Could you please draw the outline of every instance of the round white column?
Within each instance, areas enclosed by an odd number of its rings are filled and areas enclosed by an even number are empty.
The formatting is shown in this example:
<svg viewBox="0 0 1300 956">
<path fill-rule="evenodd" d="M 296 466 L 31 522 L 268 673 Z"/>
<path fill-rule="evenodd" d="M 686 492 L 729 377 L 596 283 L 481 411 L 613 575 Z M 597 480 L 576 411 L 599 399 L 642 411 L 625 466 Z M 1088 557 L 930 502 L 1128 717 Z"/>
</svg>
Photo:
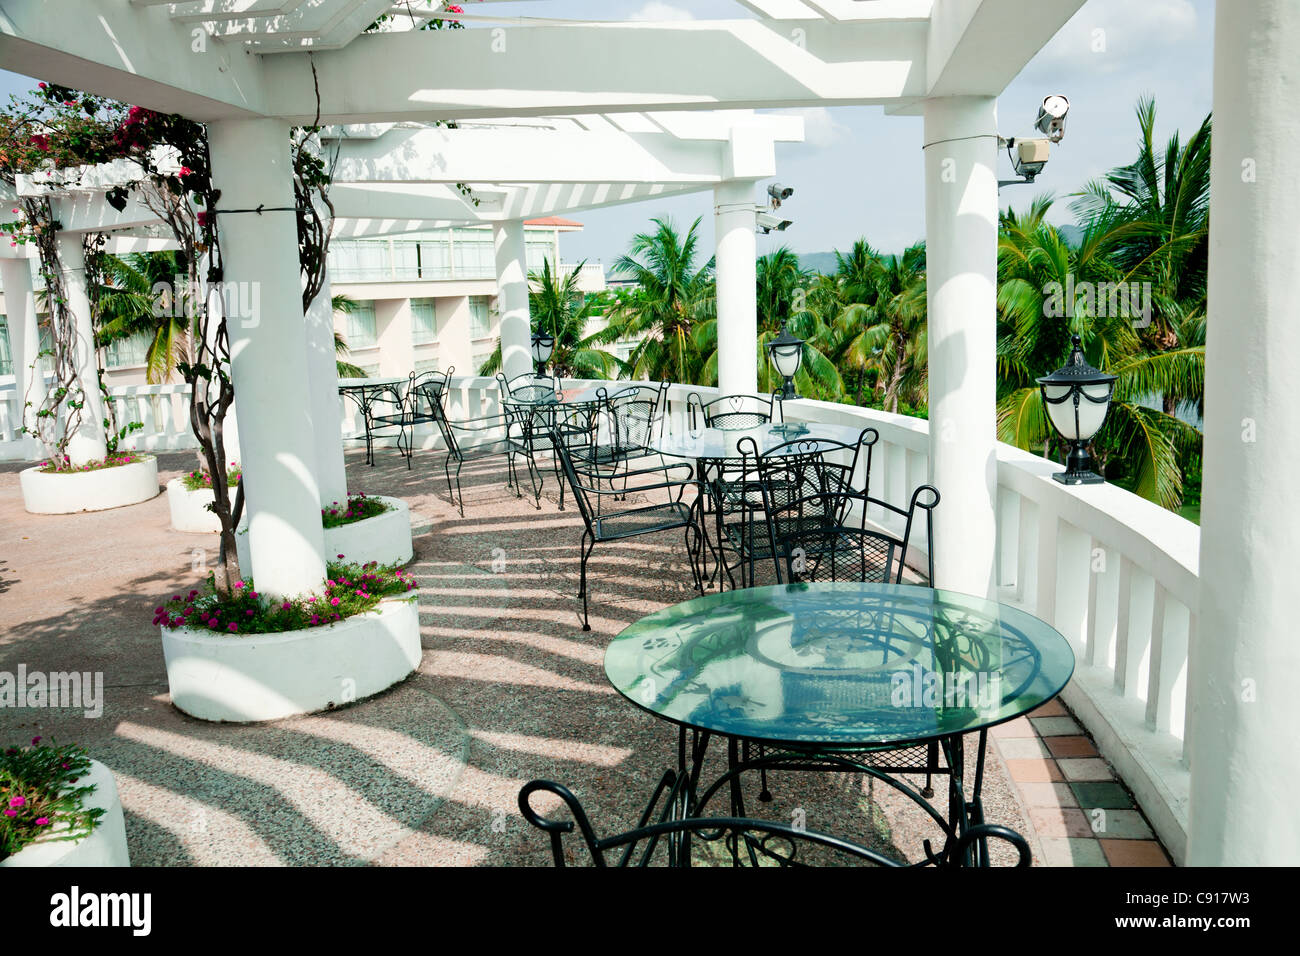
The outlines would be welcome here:
<svg viewBox="0 0 1300 956">
<path fill-rule="evenodd" d="M 306 317 L 308 372 L 312 397 L 311 412 L 316 432 L 316 472 L 322 506 L 346 500 L 347 490 L 346 472 L 342 441 L 342 414 L 338 387 L 337 362 L 334 344 L 334 321 L 329 277 L 327 272 L 320 290 L 309 306 Z"/>
<path fill-rule="evenodd" d="M 98 366 L 90 304 L 86 286 L 86 272 L 82 235 L 61 232 L 56 235 L 57 253 L 63 280 L 67 307 L 73 316 L 75 330 L 74 361 L 82 392 L 83 406 L 80 411 L 80 419 L 67 445 L 67 453 L 74 466 L 105 458 L 107 452 L 104 424 L 104 408 L 98 380 Z"/>
<path fill-rule="evenodd" d="M 31 272 L 31 260 L 27 258 L 5 258 L 0 258 L 0 283 L 3 287 L 19 414 L 23 425 L 34 432 L 36 423 L 36 413 L 45 395 L 44 375 L 45 365 L 40 356 L 40 344 Z M 43 453 L 40 444 L 32 434 L 25 434 L 22 443 L 25 457 L 35 458 Z"/>
<path fill-rule="evenodd" d="M 754 394 L 757 389 L 756 210 L 753 181 L 726 181 L 714 187 L 716 248 L 715 257 L 717 324 L 718 385 L 720 394 Z"/>
<path fill-rule="evenodd" d="M 998 223 L 996 112 L 993 97 L 963 97 L 926 100 L 924 116 L 924 140 L 928 316 L 930 479 L 942 496 L 934 515 L 935 586 L 983 597 L 993 597 L 996 524 L 996 278 Z"/>
<path fill-rule="evenodd" d="M 241 569 L 254 578 L 258 590 L 272 597 L 299 595 L 321 589 L 325 578 L 324 542 L 320 514 L 320 490 L 316 475 L 316 441 L 308 367 L 308 351 L 298 259 L 288 126 L 276 120 L 221 120 L 207 126 L 216 184 L 222 191 L 218 220 L 222 249 L 232 376 L 239 407 L 239 441 L 246 486 L 251 568 Z M 264 212 L 238 212 L 262 206 Z"/>
<path fill-rule="evenodd" d="M 1300 469 L 1300 416 L 1295 412 L 1296 363 L 1300 358 L 1300 306 L 1293 287 L 1300 258 L 1300 189 L 1293 170 L 1300 151 L 1300 120 L 1289 107 L 1300 90 L 1300 7 L 1291 0 L 1259 0 L 1215 17 L 1215 36 L 1206 384 L 1199 618 L 1189 653 L 1188 754 L 1191 775 L 1187 865 L 1293 865 L 1300 847 L 1300 819 L 1295 810 L 1300 762 L 1293 735 L 1300 724 L 1300 697 L 1293 686 L 1300 675 L 1300 647 L 1295 634 L 1294 551 L 1300 536 L 1300 510 L 1291 502 L 1293 477 Z"/>
<path fill-rule="evenodd" d="M 508 379 L 534 370 L 531 355 L 531 325 L 529 313 L 525 231 L 521 219 L 494 224 L 495 259 L 498 278 L 498 299 L 502 353 L 502 367 Z M 478 368 L 467 370 L 465 374 L 478 375 Z"/>
</svg>

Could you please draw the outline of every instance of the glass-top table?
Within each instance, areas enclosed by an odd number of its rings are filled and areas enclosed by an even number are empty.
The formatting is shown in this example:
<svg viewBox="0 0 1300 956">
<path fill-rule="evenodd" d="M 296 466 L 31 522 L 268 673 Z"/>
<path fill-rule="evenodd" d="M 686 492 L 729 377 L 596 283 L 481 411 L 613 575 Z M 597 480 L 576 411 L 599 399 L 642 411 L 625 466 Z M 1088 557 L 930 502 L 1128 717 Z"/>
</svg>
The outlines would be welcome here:
<svg viewBox="0 0 1300 956">
<path fill-rule="evenodd" d="M 647 444 L 654 451 L 673 457 L 713 460 L 742 457 L 738 446 L 746 437 L 753 441 L 760 455 L 789 442 L 799 441 L 799 445 L 791 450 L 806 453 L 817 450 L 811 445 L 820 439 L 850 445 L 857 442 L 862 433 L 862 428 L 840 425 L 816 423 L 787 423 L 783 424 L 768 424 L 746 429 L 723 429 L 707 427 L 653 437 Z"/>
<path fill-rule="evenodd" d="M 364 440 L 366 444 L 366 462 L 374 466 L 374 405 L 381 401 L 399 408 L 403 402 L 402 387 L 410 382 L 409 377 L 342 377 L 337 380 L 339 395 L 353 401 L 361 412 L 365 431 L 363 435 L 353 436 L 350 440 Z M 397 424 L 393 422 L 381 422 L 381 426 Z M 401 438 L 399 435 L 399 451 Z"/>
<path fill-rule="evenodd" d="M 798 769 L 840 770 L 868 774 L 890 784 L 922 805 L 951 837 L 984 821 L 980 795 L 987 728 L 1034 710 L 1057 695 L 1070 679 L 1076 661 L 1067 640 L 1049 625 L 1018 609 L 972 596 L 920 586 L 843 582 L 768 586 L 711 594 L 659 610 L 624 629 L 606 649 L 605 668 L 610 684 L 633 704 L 679 727 L 679 771 L 691 775 L 701 806 L 720 788 L 730 786 L 733 815 L 745 815 L 738 781 L 744 772 Z M 712 735 L 728 740 L 728 771 L 708 789 L 698 791 L 700 769 Z M 931 774 L 948 775 L 949 795 L 946 817 L 926 802 Z M 963 737 L 974 732 L 980 738 L 972 791 L 967 797 Z M 927 788 L 920 793 L 896 776 L 900 773 L 926 774 Z"/>
</svg>

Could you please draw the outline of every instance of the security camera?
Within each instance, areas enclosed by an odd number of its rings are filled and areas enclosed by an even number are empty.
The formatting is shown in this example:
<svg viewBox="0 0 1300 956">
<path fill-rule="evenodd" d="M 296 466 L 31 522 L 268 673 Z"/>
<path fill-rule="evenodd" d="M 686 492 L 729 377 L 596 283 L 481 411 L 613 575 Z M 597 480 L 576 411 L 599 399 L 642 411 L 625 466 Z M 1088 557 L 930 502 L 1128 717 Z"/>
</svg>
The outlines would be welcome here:
<svg viewBox="0 0 1300 956">
<path fill-rule="evenodd" d="M 779 202 L 789 198 L 793 195 L 794 191 L 792 187 L 787 187 L 779 183 L 773 183 L 767 187 L 768 194 L 773 199 Z"/>
<path fill-rule="evenodd" d="M 1035 128 L 1047 136 L 1051 142 L 1056 143 L 1061 141 L 1064 135 L 1066 119 L 1069 109 L 1069 101 L 1064 95 L 1055 94 L 1045 97 L 1040 107 L 1035 123 Z"/>
<path fill-rule="evenodd" d="M 1012 163 L 1016 174 L 1031 182 L 1045 168 L 1050 156 L 1050 140 L 1043 138 L 1019 139 L 1015 141 Z"/>
<path fill-rule="evenodd" d="M 757 225 L 763 234 L 769 234 L 774 230 L 782 232 L 792 225 L 792 221 L 788 220 L 784 220 L 779 217 L 766 212 L 759 211 L 756 217 Z"/>
</svg>

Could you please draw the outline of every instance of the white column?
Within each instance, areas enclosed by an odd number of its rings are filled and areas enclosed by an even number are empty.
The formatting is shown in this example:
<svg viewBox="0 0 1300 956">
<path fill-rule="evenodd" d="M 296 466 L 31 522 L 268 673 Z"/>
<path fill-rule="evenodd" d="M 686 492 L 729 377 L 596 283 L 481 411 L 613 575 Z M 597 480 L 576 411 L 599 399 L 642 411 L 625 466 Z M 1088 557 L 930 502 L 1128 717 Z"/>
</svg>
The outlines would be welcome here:
<svg viewBox="0 0 1300 956">
<path fill-rule="evenodd" d="M 81 235 L 61 232 L 56 235 L 57 253 L 62 274 L 66 304 L 72 316 L 75 329 L 74 360 L 82 391 L 83 406 L 80 411 L 80 420 L 68 443 L 67 453 L 73 464 L 78 465 L 106 457 L 103 401 L 99 389 L 97 356 L 89 298 L 87 292 L 83 240 Z"/>
<path fill-rule="evenodd" d="M 720 394 L 753 394 L 757 389 L 756 211 L 753 181 L 720 182 L 714 189 L 715 206 L 718 384 Z"/>
<path fill-rule="evenodd" d="M 534 368 L 531 357 L 531 326 L 529 314 L 525 232 L 521 219 L 494 224 L 495 259 L 498 278 L 498 297 L 502 351 L 502 367 L 508 379 L 529 372 Z M 477 374 L 475 370 L 467 370 L 467 374 Z"/>
<path fill-rule="evenodd" d="M 995 99 L 987 97 L 958 97 L 925 101 L 924 132 L 928 313 L 930 479 L 942 496 L 934 515 L 935 586 L 985 597 L 994 595 L 996 522 L 996 268 L 998 225 L 996 118 Z"/>
<path fill-rule="evenodd" d="M 227 289 L 239 288 L 239 309 L 227 295 L 232 377 L 239 404 L 239 433 L 249 521 L 251 568 L 241 569 L 253 577 L 259 590 L 271 597 L 300 595 L 321 589 L 325 576 L 319 486 L 316 476 L 316 441 L 308 367 L 308 347 L 302 303 L 287 126 L 277 121 L 257 119 L 216 121 L 207 126 L 215 180 L 222 192 L 218 218 Z M 240 212 L 262 206 L 264 213 Z"/>
<path fill-rule="evenodd" d="M 1300 7 L 1291 0 L 1260 0 L 1215 17 L 1215 36 L 1207 345 L 1199 618 L 1190 651 L 1188 728 L 1191 781 L 1186 864 L 1245 866 L 1294 864 L 1300 837 L 1294 797 L 1300 784 L 1300 755 L 1293 736 L 1300 723 L 1300 697 L 1293 683 L 1300 672 L 1300 648 L 1295 634 L 1294 551 L 1300 536 L 1300 510 L 1293 505 L 1293 479 L 1300 467 L 1300 416 L 1295 411 L 1296 365 L 1300 358 L 1300 305 L 1295 296 L 1295 277 L 1300 257 L 1300 193 L 1293 167 L 1300 150 L 1300 121 L 1286 105 L 1294 100 L 1296 63 L 1300 63 Z"/>
<path fill-rule="evenodd" d="M 444 371 L 453 367 L 459 376 L 472 376 L 476 374 L 472 361 L 471 310 L 468 296 L 437 298 L 436 310 L 439 368 Z"/>
<path fill-rule="evenodd" d="M 322 507 L 346 500 L 347 490 L 346 472 L 342 440 L 342 413 L 338 388 L 337 362 L 334 344 L 334 322 L 330 279 L 327 271 L 321 287 L 306 312 L 307 370 L 311 393 L 311 415 L 315 433 L 316 457 L 316 473 Z"/>
<path fill-rule="evenodd" d="M 34 431 L 36 423 L 36 413 L 45 395 L 44 378 L 45 362 L 39 357 L 40 345 L 31 273 L 31 260 L 24 258 L 0 258 L 0 282 L 3 286 L 11 353 L 14 369 L 16 393 L 21 424 Z M 34 458 L 42 454 L 40 444 L 32 434 L 23 435 L 24 456 Z"/>
</svg>

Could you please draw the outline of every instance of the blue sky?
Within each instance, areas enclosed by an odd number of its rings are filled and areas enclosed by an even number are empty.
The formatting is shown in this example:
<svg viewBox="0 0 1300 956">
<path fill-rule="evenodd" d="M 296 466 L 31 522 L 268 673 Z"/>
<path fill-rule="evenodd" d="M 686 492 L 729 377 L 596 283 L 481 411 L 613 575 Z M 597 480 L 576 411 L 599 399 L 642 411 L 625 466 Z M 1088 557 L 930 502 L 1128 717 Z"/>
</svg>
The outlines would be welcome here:
<svg viewBox="0 0 1300 956">
<path fill-rule="evenodd" d="M 1052 219 L 1069 223 L 1068 194 L 1135 156 L 1137 136 L 1134 108 L 1139 96 L 1154 96 L 1157 104 L 1157 139 L 1161 144 L 1176 130 L 1188 136 L 1210 111 L 1214 0 L 1090 0 L 1010 85 L 999 100 L 999 122 L 1002 135 L 1027 135 L 1043 95 L 1063 92 L 1072 104 L 1066 136 L 1036 184 L 1003 189 L 1002 206 L 1024 207 L 1036 194 L 1050 192 L 1059 197 Z M 886 251 L 898 251 L 924 236 L 920 118 L 887 116 L 879 106 L 806 110 L 807 142 L 777 145 L 778 178 L 797 190 L 782 212 L 795 223 L 784 235 L 758 236 L 760 255 L 784 243 L 801 253 L 846 249 L 860 236 Z M 705 249 L 712 247 L 711 192 L 592 211 L 576 216 L 587 229 L 564 237 L 563 258 L 610 261 L 624 251 L 632 235 L 647 228 L 652 217 L 668 215 L 684 227 L 699 216 Z M 733 18 L 748 15 L 733 0 L 532 0 L 493 4 L 494 14 L 612 19 L 682 17 Z M 0 70 L 0 96 L 30 88 L 32 81 Z"/>
</svg>

